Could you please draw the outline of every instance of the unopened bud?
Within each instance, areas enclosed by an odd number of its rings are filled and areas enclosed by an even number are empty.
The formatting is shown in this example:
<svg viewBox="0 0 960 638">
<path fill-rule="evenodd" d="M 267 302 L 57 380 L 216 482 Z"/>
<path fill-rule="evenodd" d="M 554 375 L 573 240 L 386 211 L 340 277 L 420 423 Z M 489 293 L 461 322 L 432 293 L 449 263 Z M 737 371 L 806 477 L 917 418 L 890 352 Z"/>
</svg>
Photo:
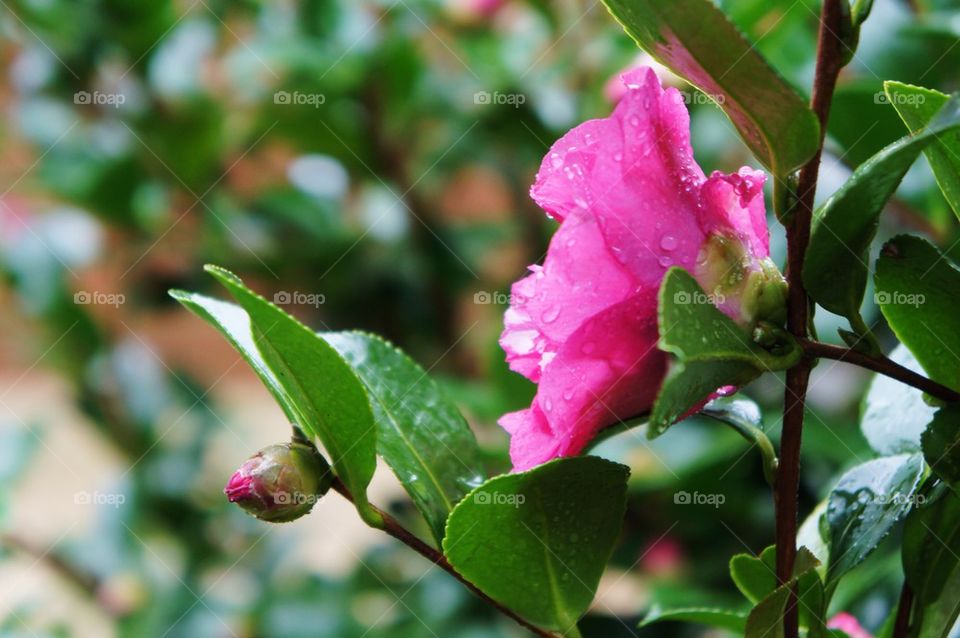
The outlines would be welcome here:
<svg viewBox="0 0 960 638">
<path fill-rule="evenodd" d="M 784 278 L 770 258 L 759 259 L 751 256 L 741 240 L 721 235 L 713 235 L 703 245 L 698 256 L 695 274 L 698 281 L 705 291 L 716 296 L 719 301 L 717 305 L 742 326 L 753 327 L 761 320 L 781 325 L 786 319 L 786 304 L 787 288 Z"/>
<path fill-rule="evenodd" d="M 326 461 L 311 444 L 297 442 L 267 446 L 255 454 L 242 465 L 230 479 L 224 490 L 229 501 L 236 503 L 250 514 L 264 521 L 277 522 L 288 522 L 307 514 L 313 506 L 329 489 L 333 478 L 330 468 Z"/>
</svg>

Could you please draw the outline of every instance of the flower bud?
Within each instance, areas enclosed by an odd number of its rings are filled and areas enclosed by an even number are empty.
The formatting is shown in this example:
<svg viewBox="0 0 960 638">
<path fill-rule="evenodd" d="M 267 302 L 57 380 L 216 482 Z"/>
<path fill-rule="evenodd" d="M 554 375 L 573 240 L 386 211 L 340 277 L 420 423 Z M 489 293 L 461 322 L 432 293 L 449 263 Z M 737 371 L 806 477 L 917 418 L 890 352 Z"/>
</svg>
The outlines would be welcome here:
<svg viewBox="0 0 960 638">
<path fill-rule="evenodd" d="M 267 446 L 251 457 L 233 474 L 224 490 L 229 501 L 236 503 L 250 514 L 262 520 L 272 522 L 286 522 L 294 520 L 308 513 L 315 502 L 327 492 L 332 482 L 333 475 L 327 462 L 312 445 L 297 442 Z"/>
<path fill-rule="evenodd" d="M 769 257 L 758 259 L 752 256 L 740 240 L 722 235 L 713 235 L 702 246 L 697 261 L 695 275 L 701 286 L 718 300 L 716 304 L 741 325 L 753 327 L 761 320 L 780 325 L 785 322 L 787 287 L 782 275 Z"/>
</svg>

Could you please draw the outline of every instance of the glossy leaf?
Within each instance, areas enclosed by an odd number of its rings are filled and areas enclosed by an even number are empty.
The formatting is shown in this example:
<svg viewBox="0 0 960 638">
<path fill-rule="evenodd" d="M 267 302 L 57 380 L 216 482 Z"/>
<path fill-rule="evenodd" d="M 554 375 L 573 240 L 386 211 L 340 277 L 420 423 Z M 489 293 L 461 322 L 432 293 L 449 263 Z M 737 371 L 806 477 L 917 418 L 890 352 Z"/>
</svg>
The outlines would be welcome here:
<svg viewBox="0 0 960 638">
<path fill-rule="evenodd" d="M 377 427 L 377 450 L 393 470 L 416 505 L 428 522 L 438 542 L 442 540 L 447 518 L 455 505 L 471 490 L 481 484 L 485 477 L 479 461 L 479 452 L 474 435 L 457 408 L 420 366 L 391 344 L 376 336 L 358 332 L 322 333 L 323 338 L 341 354 L 364 384 L 368 393 Z"/>
<path fill-rule="evenodd" d="M 359 512 L 369 522 L 379 526 L 380 518 L 369 506 L 365 492 L 376 467 L 376 429 L 369 401 L 363 385 L 346 362 L 326 341 L 279 308 L 251 291 L 235 275 L 221 268 L 208 266 L 207 270 L 224 285 L 250 318 L 257 349 L 303 420 L 297 424 L 322 443 L 338 476 L 350 490 Z"/>
<path fill-rule="evenodd" d="M 881 374 L 877 374 L 873 379 L 865 397 L 861 422 L 861 430 L 872 448 L 881 455 L 890 455 L 919 452 L 921 435 L 934 416 L 935 410 L 924 401 L 922 391 Z M 923 369 L 906 347 L 899 345 L 890 355 L 890 360 L 921 374 Z"/>
<path fill-rule="evenodd" d="M 949 484 L 960 494 L 960 406 L 954 404 L 943 407 L 937 413 L 922 436 L 922 449 L 926 461 L 934 473 Z"/>
<path fill-rule="evenodd" d="M 948 101 L 950 96 L 938 91 L 887 80 L 884 84 L 884 90 L 890 103 L 895 109 L 911 132 L 915 132 L 923 128 Z M 944 196 L 956 214 L 960 217 L 960 132 L 955 131 L 939 136 L 937 140 L 923 151 Z"/>
<path fill-rule="evenodd" d="M 815 153 L 819 139 L 819 126 L 815 116 L 806 103 L 766 61 L 714 3 L 706 0 L 604 0 L 607 8 L 639 46 L 678 75 L 697 87 L 717 102 L 734 124 L 751 150 L 775 175 L 784 176 L 804 163 Z"/>
<path fill-rule="evenodd" d="M 549 629 L 565 631 L 574 626 L 591 602 L 619 531 L 625 507 L 627 468 L 600 458 L 587 456 L 556 460 L 525 472 L 497 477 L 489 480 L 472 492 L 455 508 L 448 521 L 443 547 L 448 560 L 458 572 L 493 599 L 511 608 L 536 625 Z"/>
<path fill-rule="evenodd" d="M 960 389 L 960 299 L 956 296 L 960 287 L 960 270 L 934 246 L 921 238 L 903 235 L 890 240 L 884 247 L 876 267 L 875 284 L 880 307 L 891 328 L 903 344 L 907 346 L 929 375 L 935 380 L 954 389 Z"/>
<path fill-rule="evenodd" d="M 953 98 L 944 106 L 926 129 L 891 144 L 859 166 L 846 183 L 815 211 L 810 242 L 804 265 L 803 280 L 808 293 L 817 303 L 833 313 L 847 317 L 857 334 L 863 334 L 865 329 L 859 310 L 867 284 L 869 249 L 877 230 L 880 213 L 919 154 L 942 134 L 960 128 L 960 99 Z"/>
<path fill-rule="evenodd" d="M 660 434 L 676 420 L 694 408 L 723 386 L 741 386 L 756 378 L 764 371 L 782 369 L 796 361 L 797 351 L 782 357 L 776 357 L 754 343 L 750 335 L 714 306 L 693 277 L 682 269 L 675 267 L 669 270 L 661 286 L 659 298 L 659 314 L 660 348 L 676 357 L 658 395 L 651 415 L 649 433 L 652 437 Z"/>
<path fill-rule="evenodd" d="M 827 588 L 835 583 L 842 575 L 861 563 L 909 510 L 923 470 L 922 458 L 919 454 L 885 457 L 872 460 L 857 466 L 845 473 L 830 494 L 826 514 L 826 521 L 829 529 L 830 553 L 827 570 Z"/>
<path fill-rule="evenodd" d="M 745 631 L 747 613 L 725 609 L 700 607 L 690 608 L 662 609 L 654 607 L 637 627 L 642 628 L 658 623 L 671 621 L 689 623 L 724 629 L 741 635 Z"/>
</svg>

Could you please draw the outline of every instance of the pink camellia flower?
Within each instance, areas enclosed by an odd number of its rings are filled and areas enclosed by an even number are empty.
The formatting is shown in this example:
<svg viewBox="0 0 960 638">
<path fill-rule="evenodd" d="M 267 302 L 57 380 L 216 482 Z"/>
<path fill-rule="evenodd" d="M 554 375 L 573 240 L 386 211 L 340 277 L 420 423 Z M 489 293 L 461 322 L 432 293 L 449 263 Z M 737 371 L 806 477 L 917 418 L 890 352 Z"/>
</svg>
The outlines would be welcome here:
<svg viewBox="0 0 960 638">
<path fill-rule="evenodd" d="M 676 88 L 663 88 L 651 68 L 638 68 L 622 77 L 627 90 L 610 117 L 584 122 L 555 143 L 541 165 L 530 195 L 549 215 L 561 223 L 550 244 L 544 264 L 530 267 L 531 274 L 514 284 L 501 341 L 511 368 L 538 384 L 538 392 L 530 408 L 502 416 L 500 423 L 511 435 L 511 455 L 515 470 L 523 470 L 557 457 L 578 454 L 601 428 L 650 409 L 665 375 L 669 361 L 658 348 L 657 294 L 666 270 L 675 265 L 690 271 L 720 309 L 746 327 L 763 318 L 781 322 L 785 282 L 769 258 L 769 240 L 762 190 L 765 174 L 746 167 L 731 175 L 715 172 L 707 178 L 694 160 L 689 137 L 689 115 Z"/>
<path fill-rule="evenodd" d="M 852 615 L 846 612 L 842 612 L 837 614 L 827 622 L 827 628 L 840 630 L 847 634 L 850 638 L 873 638 L 870 633 L 863 629 L 856 618 Z"/>
</svg>

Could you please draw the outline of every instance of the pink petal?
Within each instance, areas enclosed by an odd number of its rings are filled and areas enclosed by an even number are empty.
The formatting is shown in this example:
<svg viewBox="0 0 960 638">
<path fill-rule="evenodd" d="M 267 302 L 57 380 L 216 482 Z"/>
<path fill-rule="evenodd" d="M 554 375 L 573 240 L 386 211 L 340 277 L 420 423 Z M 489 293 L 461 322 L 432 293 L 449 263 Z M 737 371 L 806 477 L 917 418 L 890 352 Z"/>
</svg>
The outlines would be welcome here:
<svg viewBox="0 0 960 638">
<path fill-rule="evenodd" d="M 743 167 L 736 173 L 727 175 L 715 170 L 701 188 L 701 198 L 703 206 L 700 216 L 700 225 L 707 234 L 722 234 L 739 238 L 748 249 L 748 253 L 757 260 L 769 257 L 769 231 L 767 227 L 763 191 L 766 175 L 761 171 Z"/>
<path fill-rule="evenodd" d="M 531 409 L 506 415 L 499 423 L 512 434 L 511 455 L 515 470 L 523 470 L 557 457 L 577 454 L 603 427 L 650 409 L 662 380 L 666 366 L 666 355 L 657 349 L 656 290 L 646 290 L 591 317 L 567 339 L 545 369 Z"/>
<path fill-rule="evenodd" d="M 555 143 L 542 164 L 531 193 L 536 202 L 553 217 L 562 220 L 579 208 L 586 208 L 596 217 L 611 253 L 641 283 L 655 288 L 671 265 L 692 265 L 705 236 L 698 223 L 699 187 L 706 177 L 694 161 L 689 139 L 689 118 L 680 93 L 672 88 L 664 90 L 652 70 L 644 68 L 624 74 L 623 80 L 629 90 L 609 118 L 589 121 L 575 128 Z"/>
<path fill-rule="evenodd" d="M 842 631 L 852 638 L 872 638 L 872 636 L 862 627 L 854 616 L 845 612 L 840 612 L 828 621 L 827 628 L 832 629 L 838 629 Z"/>
<path fill-rule="evenodd" d="M 535 382 L 540 379 L 542 369 L 556 353 L 562 344 L 587 318 L 627 297 L 636 287 L 636 282 L 611 256 L 597 226 L 596 219 L 585 210 L 580 210 L 563 223 L 552 239 L 544 265 L 531 267 L 532 273 L 512 286 L 511 305 L 505 316 L 505 327 L 500 342 L 506 352 L 510 368 Z"/>
</svg>

